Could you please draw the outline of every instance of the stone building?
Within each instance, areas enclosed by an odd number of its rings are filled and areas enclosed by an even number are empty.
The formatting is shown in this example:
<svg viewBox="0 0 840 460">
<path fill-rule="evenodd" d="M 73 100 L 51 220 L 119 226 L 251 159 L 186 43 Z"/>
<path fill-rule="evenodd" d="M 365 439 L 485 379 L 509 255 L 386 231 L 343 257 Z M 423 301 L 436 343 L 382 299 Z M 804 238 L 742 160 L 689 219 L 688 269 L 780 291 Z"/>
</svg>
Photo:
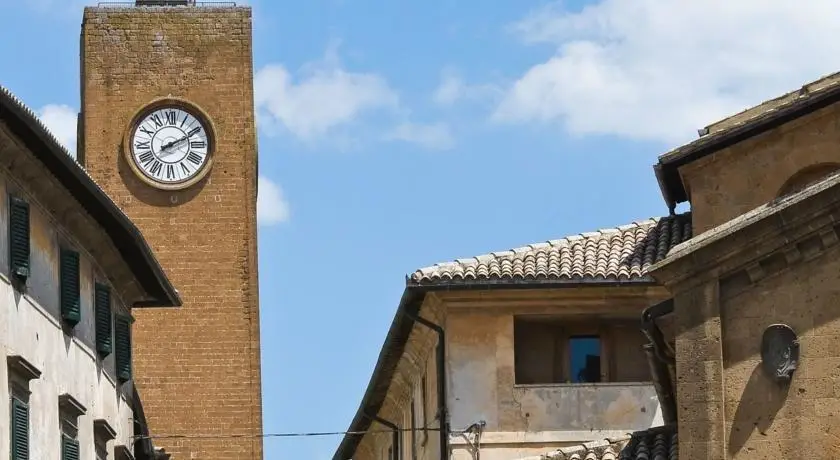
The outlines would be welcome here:
<svg viewBox="0 0 840 460">
<path fill-rule="evenodd" d="M 79 163 L 139 228 L 183 299 L 182 309 L 150 308 L 136 313 L 135 334 L 136 382 L 143 399 L 151 432 L 166 436 L 158 441 L 175 460 L 259 460 L 263 457 L 257 258 L 257 142 L 254 111 L 251 9 L 228 2 L 159 0 L 84 8 L 80 38 L 81 104 L 78 153 Z"/>
<path fill-rule="evenodd" d="M 136 308 L 152 305 L 178 307 L 181 299 L 137 228 L 57 142 L 29 109 L 4 88 L 0 87 L 0 274 L 0 322 L 4 331 L 0 335 L 0 397 L 9 403 L 0 404 L 0 452 L 8 452 L 12 460 L 59 459 L 161 459 L 167 457 L 153 449 L 140 400 L 133 383 L 134 372 L 132 323 Z"/>
<path fill-rule="evenodd" d="M 698 139 L 661 156 L 654 170 L 670 215 L 659 219 L 429 267 L 411 275 L 368 387 L 349 431 L 367 433 L 346 435 L 333 459 L 436 459 L 531 460 L 840 458 L 840 354 L 834 345 L 840 338 L 840 247 L 837 234 L 840 215 L 840 74 L 833 74 L 702 129 Z M 689 203 L 691 212 L 675 214 L 676 204 Z"/>
</svg>

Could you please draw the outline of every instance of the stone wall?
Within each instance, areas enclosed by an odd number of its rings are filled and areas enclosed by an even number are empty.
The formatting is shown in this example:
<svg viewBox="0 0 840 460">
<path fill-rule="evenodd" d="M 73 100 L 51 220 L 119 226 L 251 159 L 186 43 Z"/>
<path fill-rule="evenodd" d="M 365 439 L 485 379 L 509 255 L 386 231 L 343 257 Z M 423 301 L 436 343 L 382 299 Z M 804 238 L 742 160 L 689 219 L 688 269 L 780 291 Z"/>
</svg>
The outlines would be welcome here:
<svg viewBox="0 0 840 460">
<path fill-rule="evenodd" d="M 680 168 L 680 172 L 690 196 L 693 226 L 693 234 L 697 235 L 776 198 L 788 180 L 800 171 L 825 163 L 838 163 L 836 147 L 840 140 L 840 125 L 836 122 L 840 116 L 840 105 L 834 105 L 820 110 L 767 132 L 724 149 Z"/>
</svg>

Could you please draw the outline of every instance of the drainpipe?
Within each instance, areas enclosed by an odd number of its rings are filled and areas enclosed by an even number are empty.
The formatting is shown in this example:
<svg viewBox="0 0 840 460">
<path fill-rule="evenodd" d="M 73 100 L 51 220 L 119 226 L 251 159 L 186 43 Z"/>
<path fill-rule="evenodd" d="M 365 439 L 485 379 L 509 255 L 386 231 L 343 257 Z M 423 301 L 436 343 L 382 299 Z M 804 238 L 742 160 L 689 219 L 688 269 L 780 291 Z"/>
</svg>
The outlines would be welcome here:
<svg viewBox="0 0 840 460">
<path fill-rule="evenodd" d="M 400 444 L 400 431 L 399 427 L 395 424 L 387 420 L 381 418 L 375 415 L 373 416 L 368 415 L 369 418 L 387 427 L 392 430 L 392 460 L 400 460 L 401 453 Z"/>
<path fill-rule="evenodd" d="M 677 416 L 674 388 L 671 376 L 670 367 L 675 365 L 675 358 L 668 353 L 664 336 L 655 321 L 658 318 L 673 313 L 674 309 L 673 298 L 648 307 L 643 311 L 641 321 L 641 329 L 650 342 L 643 346 L 660 403 L 662 409 L 664 422 L 668 424 L 675 423 Z"/>
<path fill-rule="evenodd" d="M 416 316 L 407 313 L 405 314 L 418 323 L 431 329 L 437 333 L 438 337 L 438 343 L 436 349 L 437 389 L 438 399 L 438 415 L 440 426 L 439 434 L 440 438 L 440 459 L 445 460 L 449 458 L 449 426 L 446 391 L 445 348 L 445 333 L 442 327 L 417 315 Z"/>
</svg>

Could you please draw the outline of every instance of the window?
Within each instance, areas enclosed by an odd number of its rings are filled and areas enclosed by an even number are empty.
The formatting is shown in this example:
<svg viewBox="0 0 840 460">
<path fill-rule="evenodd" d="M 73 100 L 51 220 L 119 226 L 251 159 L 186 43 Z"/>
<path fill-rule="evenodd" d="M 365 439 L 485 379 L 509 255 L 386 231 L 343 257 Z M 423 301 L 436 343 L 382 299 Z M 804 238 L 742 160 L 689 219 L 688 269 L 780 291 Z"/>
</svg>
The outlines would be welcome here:
<svg viewBox="0 0 840 460">
<path fill-rule="evenodd" d="M 69 249 L 61 248 L 60 253 L 59 281 L 60 287 L 60 306 L 62 319 L 72 328 L 76 326 L 81 320 L 80 291 L 79 253 Z"/>
<path fill-rule="evenodd" d="M 412 397 L 410 407 L 410 416 L 411 438 L 411 456 L 412 460 L 417 460 L 418 457 L 417 452 L 417 437 L 416 414 L 416 401 L 414 397 Z"/>
<path fill-rule="evenodd" d="M 96 460 L 106 460 L 108 456 L 107 447 L 107 443 L 116 438 L 116 432 L 112 426 L 104 419 L 96 419 L 94 422 L 94 430 L 95 450 Z"/>
<path fill-rule="evenodd" d="M 78 417 L 86 413 L 86 408 L 77 400 L 69 394 L 66 393 L 59 396 L 59 418 L 61 437 L 61 460 L 79 460 L 78 421 Z"/>
<path fill-rule="evenodd" d="M 124 382 L 130 380 L 132 376 L 131 347 L 131 319 L 124 315 L 118 315 L 115 322 L 115 337 L 116 357 L 115 355 L 117 377 L 120 382 Z"/>
<path fill-rule="evenodd" d="M 30 274 L 30 235 L 29 206 L 27 202 L 15 196 L 10 196 L 9 203 L 9 224 L 10 272 L 11 276 L 19 282 L 25 283 Z"/>
<path fill-rule="evenodd" d="M 11 460 L 29 460 L 29 414 L 28 395 L 26 395 L 26 401 L 20 393 L 13 390 L 11 398 Z"/>
<path fill-rule="evenodd" d="M 428 383 L 427 374 L 424 372 L 421 379 L 421 386 L 420 390 L 421 396 L 421 414 L 422 438 L 421 445 L 425 445 L 428 439 L 428 428 L 429 424 L 428 417 L 428 398 L 427 394 L 428 390 Z"/>
<path fill-rule="evenodd" d="M 62 460 L 79 460 L 79 443 L 78 439 L 72 438 L 66 434 L 62 434 L 62 451 L 61 456 Z"/>
<path fill-rule="evenodd" d="M 601 357 L 604 346 L 601 339 L 602 324 L 594 323 L 564 321 L 560 318 L 542 317 L 515 317 L 514 322 L 514 344 L 515 380 L 517 384 L 597 383 L 602 381 L 602 375 L 607 373 L 607 366 L 603 366 Z M 643 351 L 639 349 L 639 355 L 643 358 Z"/>
<path fill-rule="evenodd" d="M 112 315 L 110 289 L 106 285 L 99 283 L 95 283 L 94 294 L 94 305 L 96 344 L 97 351 L 102 358 L 108 356 L 112 351 Z"/>
<path fill-rule="evenodd" d="M 570 378 L 573 383 L 596 383 L 601 381 L 601 341 L 599 336 L 573 336 L 568 339 L 570 367 Z"/>
<path fill-rule="evenodd" d="M 17 355 L 7 356 L 7 363 L 9 379 L 10 397 L 10 460 L 30 460 L 29 447 L 29 394 L 29 381 L 40 377 L 41 372 L 21 356 Z"/>
</svg>

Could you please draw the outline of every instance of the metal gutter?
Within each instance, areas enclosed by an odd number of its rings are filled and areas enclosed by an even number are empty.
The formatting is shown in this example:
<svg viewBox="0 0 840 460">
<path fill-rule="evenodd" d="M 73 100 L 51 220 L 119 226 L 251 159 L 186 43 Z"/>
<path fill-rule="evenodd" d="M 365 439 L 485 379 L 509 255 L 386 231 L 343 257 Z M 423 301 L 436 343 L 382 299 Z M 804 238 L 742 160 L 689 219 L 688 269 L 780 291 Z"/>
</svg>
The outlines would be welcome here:
<svg viewBox="0 0 840 460">
<path fill-rule="evenodd" d="M 666 345 L 664 337 L 655 320 L 660 317 L 674 313 L 674 299 L 669 299 L 644 309 L 642 314 L 641 329 L 650 342 L 642 346 L 645 352 L 662 411 L 665 424 L 677 423 L 677 411 L 674 384 L 672 380 L 670 368 L 675 365 L 675 359 L 666 352 Z"/>
</svg>

